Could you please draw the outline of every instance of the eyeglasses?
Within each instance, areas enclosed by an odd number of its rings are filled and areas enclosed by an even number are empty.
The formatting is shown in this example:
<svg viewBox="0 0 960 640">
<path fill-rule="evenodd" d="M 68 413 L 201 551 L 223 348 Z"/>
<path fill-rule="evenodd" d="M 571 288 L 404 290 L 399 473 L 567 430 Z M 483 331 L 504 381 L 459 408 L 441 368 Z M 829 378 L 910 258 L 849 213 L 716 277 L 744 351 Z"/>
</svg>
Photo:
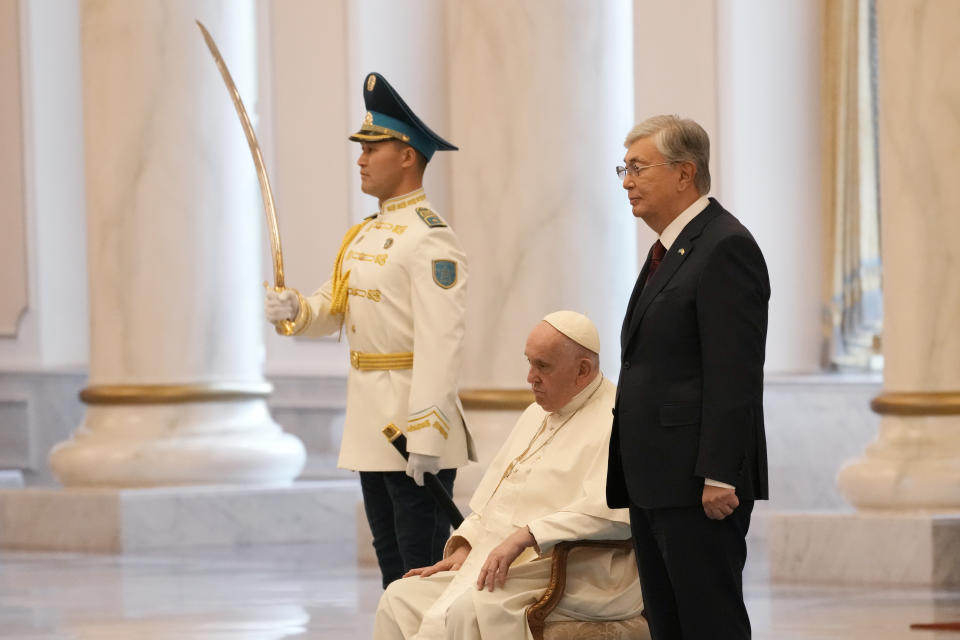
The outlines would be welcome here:
<svg viewBox="0 0 960 640">
<path fill-rule="evenodd" d="M 673 164 L 676 162 L 664 162 L 661 163 L 646 165 L 633 164 L 629 166 L 617 166 L 616 171 L 618 178 L 622 180 L 629 174 L 633 176 L 639 176 L 642 171 L 654 167 Z"/>
</svg>

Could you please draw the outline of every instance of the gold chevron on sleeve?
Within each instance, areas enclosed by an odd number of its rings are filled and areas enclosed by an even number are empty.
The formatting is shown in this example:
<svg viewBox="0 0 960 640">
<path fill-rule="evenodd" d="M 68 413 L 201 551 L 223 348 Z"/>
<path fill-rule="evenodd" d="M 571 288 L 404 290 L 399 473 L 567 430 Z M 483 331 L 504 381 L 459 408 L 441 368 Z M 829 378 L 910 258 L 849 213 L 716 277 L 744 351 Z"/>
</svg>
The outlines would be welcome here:
<svg viewBox="0 0 960 640">
<path fill-rule="evenodd" d="M 408 424 L 407 433 L 426 428 L 435 428 L 446 440 L 449 434 L 449 424 L 442 412 L 434 406 L 410 415 L 408 419 Z"/>
</svg>

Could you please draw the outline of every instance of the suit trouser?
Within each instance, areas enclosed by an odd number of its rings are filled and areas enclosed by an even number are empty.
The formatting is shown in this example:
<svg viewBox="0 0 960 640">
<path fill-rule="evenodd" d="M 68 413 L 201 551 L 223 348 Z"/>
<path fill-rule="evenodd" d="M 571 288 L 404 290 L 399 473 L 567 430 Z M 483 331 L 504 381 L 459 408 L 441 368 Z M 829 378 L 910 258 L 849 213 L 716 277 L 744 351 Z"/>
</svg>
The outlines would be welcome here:
<svg viewBox="0 0 960 640">
<path fill-rule="evenodd" d="M 748 639 L 752 636 L 749 619 L 743 600 L 742 574 L 746 558 L 746 537 L 754 501 L 743 500 L 733 514 L 722 520 L 709 520 L 700 506 L 651 509 L 630 506 L 630 518 L 646 614 L 653 640 L 731 640 Z"/>
<path fill-rule="evenodd" d="M 443 550 L 451 529 L 450 521 L 425 487 L 419 486 L 403 471 L 391 472 L 360 472 L 365 511 L 373 538 L 373 544 L 381 571 L 384 588 L 410 569 L 432 565 L 442 559 Z M 448 493 L 452 494 L 457 469 L 443 469 L 436 475 Z"/>
</svg>

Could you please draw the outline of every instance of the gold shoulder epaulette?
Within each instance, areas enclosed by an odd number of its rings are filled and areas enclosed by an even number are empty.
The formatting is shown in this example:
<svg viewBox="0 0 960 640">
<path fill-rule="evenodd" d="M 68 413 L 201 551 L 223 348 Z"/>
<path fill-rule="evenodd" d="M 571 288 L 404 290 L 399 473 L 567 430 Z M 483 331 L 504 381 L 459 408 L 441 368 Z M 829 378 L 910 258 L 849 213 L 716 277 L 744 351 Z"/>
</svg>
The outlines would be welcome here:
<svg viewBox="0 0 960 640">
<path fill-rule="evenodd" d="M 431 228 L 436 227 L 447 227 L 446 223 L 434 212 L 430 209 L 425 207 L 419 207 L 415 210 L 417 214 L 426 225 Z"/>
</svg>

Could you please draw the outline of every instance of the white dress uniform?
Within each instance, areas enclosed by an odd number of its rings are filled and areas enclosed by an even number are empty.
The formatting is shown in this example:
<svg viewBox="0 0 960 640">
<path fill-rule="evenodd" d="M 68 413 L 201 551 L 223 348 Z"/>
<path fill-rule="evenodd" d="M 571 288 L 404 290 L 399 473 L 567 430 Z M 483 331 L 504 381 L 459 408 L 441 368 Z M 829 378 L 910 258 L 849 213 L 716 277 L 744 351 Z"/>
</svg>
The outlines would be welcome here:
<svg viewBox="0 0 960 640">
<path fill-rule="evenodd" d="M 412 577 L 393 582 L 380 600 L 375 625 L 375 640 L 478 640 L 482 638 L 531 638 L 524 610 L 539 599 L 547 586 L 552 560 L 549 553 L 559 541 L 585 539 L 626 539 L 631 536 L 627 509 L 610 510 L 605 503 L 606 465 L 616 387 L 600 375 L 563 408 L 549 414 L 534 403 L 525 410 L 509 437 L 488 468 L 469 504 L 473 512 L 451 536 L 444 555 L 450 555 L 464 539 L 472 548 L 460 570 L 440 572 L 426 578 Z M 581 549 L 570 555 L 565 595 L 547 621 L 568 619 L 619 620 L 640 615 L 642 599 L 633 553 L 603 549 Z M 528 548 L 512 562 L 504 587 L 491 592 L 475 588 L 479 572 L 490 552 L 512 533 L 527 525 L 541 551 Z"/>
<path fill-rule="evenodd" d="M 465 255 L 455 234 L 432 208 L 422 189 L 383 202 L 380 211 L 350 231 L 355 234 L 341 250 L 340 274 L 346 277 L 346 313 L 331 312 L 336 278 L 331 279 L 312 295 L 300 298 L 307 303 L 295 325 L 296 335 L 328 335 L 341 330 L 346 334 L 351 351 L 345 427 L 337 466 L 358 471 L 403 471 L 407 464 L 381 431 L 391 423 L 405 433 L 409 452 L 439 456 L 441 469 L 457 468 L 476 458 L 472 439 L 466 426 L 457 393 L 462 354 L 467 274 Z"/>
</svg>

